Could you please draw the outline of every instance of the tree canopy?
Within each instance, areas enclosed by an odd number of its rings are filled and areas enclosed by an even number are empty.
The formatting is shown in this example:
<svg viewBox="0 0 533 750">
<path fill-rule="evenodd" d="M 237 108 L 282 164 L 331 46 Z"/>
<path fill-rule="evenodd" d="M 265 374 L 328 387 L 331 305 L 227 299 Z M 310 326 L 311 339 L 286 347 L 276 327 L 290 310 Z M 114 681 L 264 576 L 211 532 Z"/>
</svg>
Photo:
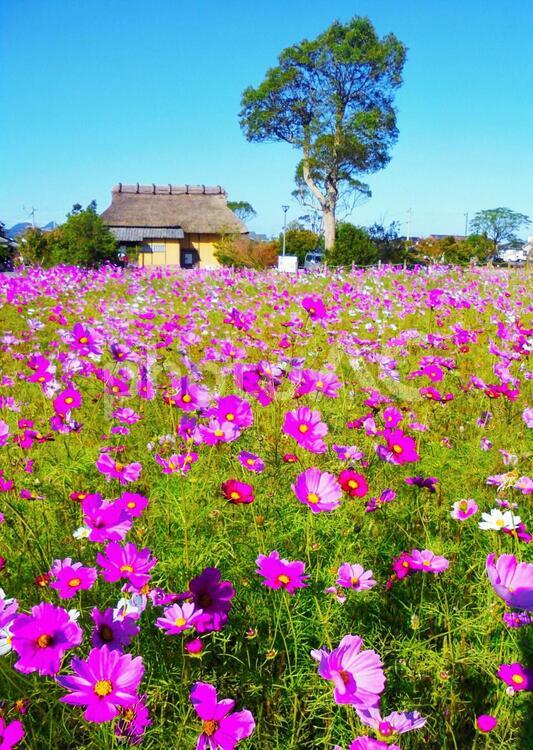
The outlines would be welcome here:
<svg viewBox="0 0 533 750">
<path fill-rule="evenodd" d="M 37 264 L 47 267 L 60 264 L 67 264 L 88 267 L 97 266 L 107 262 L 115 263 L 119 261 L 117 245 L 115 239 L 96 211 L 96 204 L 93 200 L 85 210 L 80 204 L 74 204 L 72 211 L 68 214 L 66 222 L 52 231 L 47 232 L 31 227 L 25 234 L 20 245 L 20 253 L 26 263 Z"/>
<path fill-rule="evenodd" d="M 245 223 L 252 219 L 256 216 L 256 212 L 250 203 L 245 201 L 228 201 L 227 204 L 228 208 L 233 211 L 234 214 Z"/>
<path fill-rule="evenodd" d="M 473 232 L 486 237 L 493 243 L 493 255 L 496 255 L 500 244 L 505 242 L 510 243 L 518 241 L 517 234 L 521 228 L 529 225 L 531 221 L 528 216 L 503 207 L 497 208 L 484 210 L 476 213 L 470 224 L 470 228 Z"/>
<path fill-rule="evenodd" d="M 303 157 L 296 171 L 322 209 L 326 249 L 332 249 L 335 238 L 335 221 L 337 202 L 342 191 L 368 191 L 368 187 L 360 181 L 358 175 L 371 173 L 385 166 L 390 159 L 389 150 L 398 137 L 393 99 L 395 90 L 401 85 L 406 47 L 392 34 L 379 38 L 370 20 L 362 17 L 355 17 L 345 25 L 337 21 L 314 40 L 305 40 L 284 50 L 279 56 L 278 65 L 268 70 L 264 80 L 257 88 L 249 87 L 242 94 L 240 124 L 248 141 L 284 141 L 299 149 Z"/>
</svg>

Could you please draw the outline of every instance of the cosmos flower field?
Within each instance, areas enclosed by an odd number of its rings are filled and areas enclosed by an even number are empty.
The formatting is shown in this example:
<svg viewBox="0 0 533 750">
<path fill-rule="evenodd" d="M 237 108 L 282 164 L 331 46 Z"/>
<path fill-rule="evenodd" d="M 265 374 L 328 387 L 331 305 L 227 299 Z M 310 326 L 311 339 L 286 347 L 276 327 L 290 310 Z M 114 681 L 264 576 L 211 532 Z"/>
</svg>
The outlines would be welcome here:
<svg viewBox="0 0 533 750">
<path fill-rule="evenodd" d="M 0 281 L 0 747 L 43 750 L 101 750 L 140 745 L 145 749 L 260 750 L 443 750 L 528 748 L 533 734 L 533 641 L 532 464 L 533 446 L 532 285 L 527 270 L 424 268 L 290 275 L 253 271 L 83 270 L 66 268 L 28 270 Z"/>
</svg>

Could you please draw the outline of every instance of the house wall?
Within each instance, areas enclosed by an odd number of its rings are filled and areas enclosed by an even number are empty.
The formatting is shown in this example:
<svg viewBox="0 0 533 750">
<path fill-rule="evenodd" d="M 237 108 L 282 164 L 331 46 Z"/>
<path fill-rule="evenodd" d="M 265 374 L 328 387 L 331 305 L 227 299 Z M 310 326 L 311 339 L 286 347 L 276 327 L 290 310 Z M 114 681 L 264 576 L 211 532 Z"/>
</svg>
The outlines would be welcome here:
<svg viewBox="0 0 533 750">
<path fill-rule="evenodd" d="M 220 238 L 220 234 L 185 234 L 185 238 L 181 241 L 183 250 L 194 249 L 198 252 L 200 259 L 199 268 L 219 267 L 220 265 L 214 255 L 215 249 L 215 244 Z"/>
<path fill-rule="evenodd" d="M 169 239 L 167 240 L 155 240 L 149 245 L 164 246 L 164 252 L 139 252 L 138 265 L 141 267 L 180 265 L 180 241 L 176 239 Z"/>
<path fill-rule="evenodd" d="M 154 240 L 148 244 L 165 247 L 163 252 L 139 252 L 138 265 L 141 267 L 164 266 L 173 265 L 180 266 L 180 251 L 192 250 L 196 250 L 200 258 L 199 265 L 200 268 L 211 268 L 220 266 L 214 254 L 216 249 L 214 244 L 220 239 L 220 235 L 214 234 L 186 234 L 184 240 Z"/>
</svg>

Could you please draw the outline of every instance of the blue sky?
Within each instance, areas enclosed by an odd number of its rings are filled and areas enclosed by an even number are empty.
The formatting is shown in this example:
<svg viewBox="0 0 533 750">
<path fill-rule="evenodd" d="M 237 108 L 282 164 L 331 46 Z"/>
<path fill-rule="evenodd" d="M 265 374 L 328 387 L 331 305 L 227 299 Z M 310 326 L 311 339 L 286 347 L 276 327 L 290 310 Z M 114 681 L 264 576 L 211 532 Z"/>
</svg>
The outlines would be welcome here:
<svg viewBox="0 0 533 750">
<path fill-rule="evenodd" d="M 281 204 L 289 203 L 288 221 L 303 213 L 290 199 L 298 153 L 284 144 L 247 144 L 239 129 L 238 116 L 241 92 L 248 85 L 257 85 L 284 47 L 322 32 L 335 18 L 345 21 L 356 14 L 369 16 L 381 35 L 394 32 L 409 48 L 403 86 L 397 96 L 399 135 L 389 166 L 368 178 L 374 197 L 355 210 L 352 220 L 365 226 L 376 221 L 406 221 L 412 208 L 412 234 L 463 232 L 466 213 L 502 205 L 533 216 L 533 4 L 528 0 L 360 0 L 327 2 L 320 0 L 271 0 L 261 3 L 239 0 L 91 0 L 0 0 L 0 218 L 9 225 L 28 218 L 22 207 L 37 207 L 36 222 L 61 221 L 74 202 L 86 204 L 95 198 L 101 211 L 109 204 L 111 187 L 115 182 L 223 184 L 232 199 L 250 200 L 258 214 L 249 228 L 270 234 L 278 231 L 282 223 Z"/>
</svg>

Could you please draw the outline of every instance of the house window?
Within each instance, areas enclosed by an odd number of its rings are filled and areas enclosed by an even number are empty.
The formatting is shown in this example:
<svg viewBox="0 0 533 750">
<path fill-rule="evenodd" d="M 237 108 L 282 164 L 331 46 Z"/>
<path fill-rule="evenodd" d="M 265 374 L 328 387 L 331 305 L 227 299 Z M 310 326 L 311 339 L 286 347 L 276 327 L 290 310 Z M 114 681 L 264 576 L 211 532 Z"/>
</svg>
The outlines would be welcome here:
<svg viewBox="0 0 533 750">
<path fill-rule="evenodd" d="M 159 243 L 148 243 L 148 246 L 152 253 L 165 253 L 166 249 L 166 248 L 165 244 Z"/>
</svg>

